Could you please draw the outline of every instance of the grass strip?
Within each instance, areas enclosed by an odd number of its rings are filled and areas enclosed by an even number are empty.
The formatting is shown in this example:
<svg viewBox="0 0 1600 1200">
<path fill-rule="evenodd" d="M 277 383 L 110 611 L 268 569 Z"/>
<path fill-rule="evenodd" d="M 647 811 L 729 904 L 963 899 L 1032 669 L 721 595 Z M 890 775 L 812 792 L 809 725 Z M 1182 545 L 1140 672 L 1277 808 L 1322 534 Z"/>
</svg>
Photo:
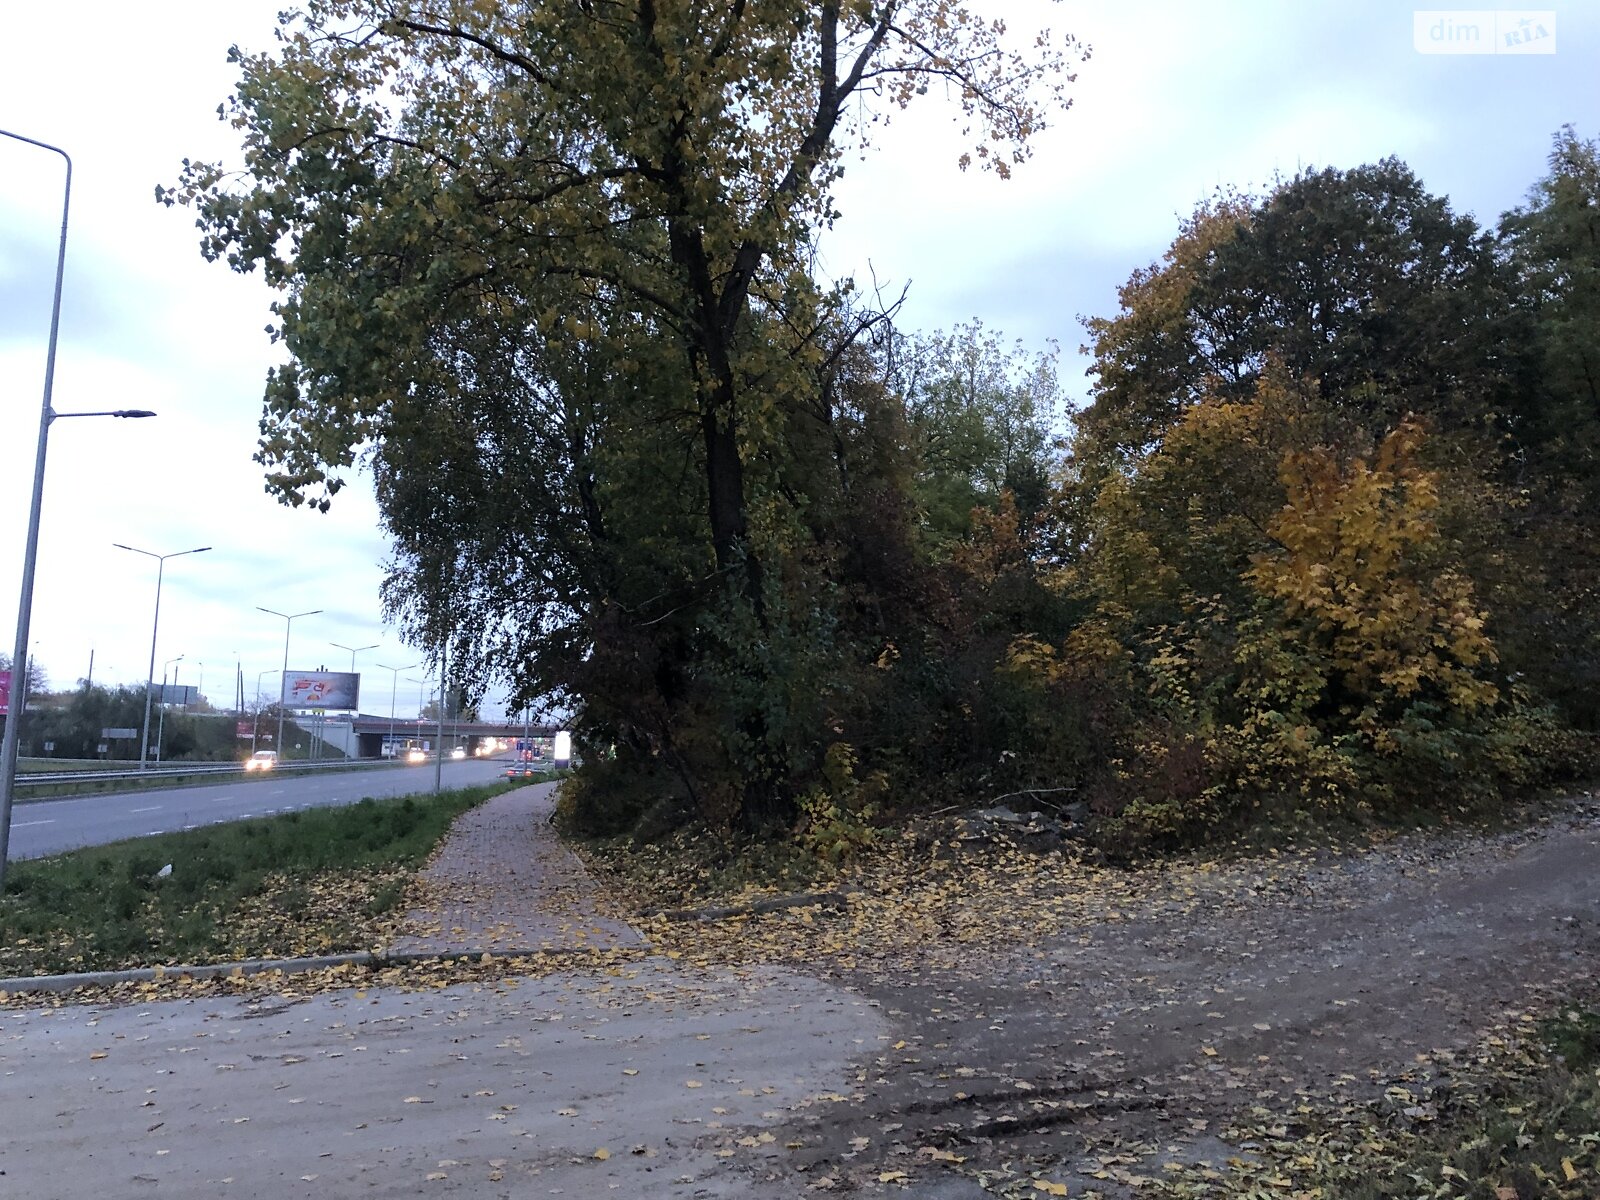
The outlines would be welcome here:
<svg viewBox="0 0 1600 1200">
<path fill-rule="evenodd" d="M 405 914 L 415 874 L 459 814 L 516 785 L 502 782 L 433 795 L 364 800 L 347 806 L 310 809 L 136 839 L 11 864 L 0 906 L 0 977 L 242 959 L 292 957 L 369 949 L 384 940 Z"/>
<path fill-rule="evenodd" d="M 1250 1155 L 1214 1165 L 1169 1166 L 1166 1177 L 1148 1180 L 1150 1194 L 1187 1200 L 1240 1200 L 1283 1196 L 1298 1200 L 1590 1200 L 1600 1197 L 1600 1010 L 1592 996 L 1547 1008 L 1542 1016 L 1523 1012 L 1465 1056 L 1450 1056 L 1445 1072 L 1426 1068 L 1398 1076 L 1382 1099 L 1362 1104 L 1308 1103 L 1289 1111 L 1251 1110 L 1265 1119 L 1244 1119 L 1223 1133 L 1228 1143 L 1250 1147 Z"/>
</svg>

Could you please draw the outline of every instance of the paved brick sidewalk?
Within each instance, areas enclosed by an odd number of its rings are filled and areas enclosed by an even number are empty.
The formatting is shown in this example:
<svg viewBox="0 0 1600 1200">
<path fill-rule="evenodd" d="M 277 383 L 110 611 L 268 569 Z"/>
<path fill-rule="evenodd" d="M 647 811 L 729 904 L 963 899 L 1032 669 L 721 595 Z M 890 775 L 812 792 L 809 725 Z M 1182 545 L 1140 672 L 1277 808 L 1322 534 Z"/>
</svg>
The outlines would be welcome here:
<svg viewBox="0 0 1600 1200">
<path fill-rule="evenodd" d="M 431 899 L 427 907 L 410 912 L 406 927 L 391 945 L 391 950 L 452 952 L 501 948 L 570 949 L 644 945 L 644 938 L 626 923 L 601 916 L 595 901 L 594 888 L 577 857 L 562 845 L 548 821 L 554 802 L 555 784 L 538 784 L 502 794 L 458 818 L 432 864 L 422 874 Z"/>
</svg>

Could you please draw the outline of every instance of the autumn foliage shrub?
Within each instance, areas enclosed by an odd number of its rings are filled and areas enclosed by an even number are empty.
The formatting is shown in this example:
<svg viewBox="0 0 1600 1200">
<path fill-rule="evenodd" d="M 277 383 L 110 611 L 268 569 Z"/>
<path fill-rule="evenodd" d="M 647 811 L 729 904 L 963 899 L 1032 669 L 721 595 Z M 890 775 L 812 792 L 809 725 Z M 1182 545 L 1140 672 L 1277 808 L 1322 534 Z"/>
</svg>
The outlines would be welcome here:
<svg viewBox="0 0 1600 1200">
<path fill-rule="evenodd" d="M 799 802 L 800 820 L 798 835 L 800 843 L 826 861 L 839 862 L 876 843 L 880 832 L 874 823 L 882 814 L 881 803 L 889 782 L 887 775 L 880 770 L 858 777 L 859 760 L 854 748 L 844 742 L 835 742 L 826 750 L 821 785 L 802 795 Z"/>
<path fill-rule="evenodd" d="M 1454 563 L 1439 523 L 1441 473 L 1426 462 L 1427 435 L 1418 421 L 1402 421 L 1366 452 L 1334 449 L 1295 425 L 1291 394 L 1267 386 L 1254 402 L 1201 403 L 1184 416 L 1142 467 L 1101 492 L 1095 513 L 1104 553 L 1089 555 L 1067 583 L 1097 596 L 1098 614 L 1057 647 L 1030 636 L 1014 640 L 1002 670 L 1011 679 L 1031 679 L 1042 694 L 1059 695 L 1070 685 L 1123 698 L 1106 741 L 1114 745 L 1090 785 L 1108 843 L 1125 847 L 1191 845 L 1260 819 L 1388 818 L 1417 806 L 1481 804 L 1524 786 L 1561 760 L 1550 717 L 1500 681 L 1486 614 L 1467 575 Z M 1225 472 L 1235 493 L 1225 510 L 1198 498 L 1173 515 L 1180 480 L 1214 487 Z"/>
</svg>

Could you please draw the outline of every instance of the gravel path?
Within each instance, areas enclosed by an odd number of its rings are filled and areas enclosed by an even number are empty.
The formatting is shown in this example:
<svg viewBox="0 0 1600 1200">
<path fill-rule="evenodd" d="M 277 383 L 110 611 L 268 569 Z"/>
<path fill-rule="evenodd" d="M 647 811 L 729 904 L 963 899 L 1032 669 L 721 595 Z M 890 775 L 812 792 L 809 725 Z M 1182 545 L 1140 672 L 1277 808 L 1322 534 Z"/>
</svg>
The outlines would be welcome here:
<svg viewBox="0 0 1600 1200">
<path fill-rule="evenodd" d="M 562 845 L 550 823 L 556 784 L 539 784 L 500 795 L 458 818 L 436 857 L 422 875 L 429 903 L 409 913 L 406 930 L 391 944 L 391 950 L 455 952 L 494 949 L 602 949 L 645 944 L 640 934 L 626 923 L 604 916 L 597 906 L 597 893 L 578 859 Z"/>
</svg>

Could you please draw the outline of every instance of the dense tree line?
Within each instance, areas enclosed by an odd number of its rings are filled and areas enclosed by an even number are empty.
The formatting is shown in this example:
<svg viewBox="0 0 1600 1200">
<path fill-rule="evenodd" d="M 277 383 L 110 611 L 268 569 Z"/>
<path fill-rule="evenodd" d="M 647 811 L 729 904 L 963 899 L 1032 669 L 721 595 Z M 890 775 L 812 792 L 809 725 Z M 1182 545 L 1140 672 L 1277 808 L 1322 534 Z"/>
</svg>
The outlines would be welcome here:
<svg viewBox="0 0 1600 1200">
<path fill-rule="evenodd" d="M 30 699 L 29 709 L 19 729 L 20 753 L 27 756 L 138 762 L 140 737 L 107 739 L 101 736 L 105 729 L 142 730 L 146 694 L 143 685 L 112 687 L 89 685 L 56 692 L 44 691 Z M 248 752 L 249 742 L 238 739 L 234 714 L 213 712 L 203 703 L 185 710 L 169 708 L 158 727 L 159 705 L 151 715 L 151 759 L 155 759 L 157 730 L 161 731 L 161 755 L 167 761 L 231 761 Z M 262 717 L 270 741 L 275 715 Z"/>
<path fill-rule="evenodd" d="M 1485 230 L 1428 193 L 1401 162 L 1303 173 L 1260 197 L 1223 196 L 1197 210 L 1159 264 L 1133 274 L 1114 317 L 1093 321 L 1094 400 L 1079 416 L 1059 495 L 1068 546 L 1057 579 L 1094 610 L 1063 637 L 1015 646 L 1018 667 L 1038 686 L 1126 700 L 1108 719 L 1115 767 L 1099 771 L 1098 801 L 1137 834 L 1185 840 L 1252 811 L 1373 810 L 1489 799 L 1581 767 L 1598 718 L 1592 677 L 1597 665 L 1592 453 L 1600 415 L 1584 361 L 1600 328 L 1596 145 L 1562 130 L 1530 202 Z"/>
<path fill-rule="evenodd" d="M 1594 561 L 1585 523 L 1595 500 L 1596 146 L 1564 131 L 1545 180 L 1492 231 L 1453 211 L 1398 162 L 1304 173 L 1259 196 L 1220 194 L 1186 221 L 1162 261 L 1132 274 L 1114 315 L 1092 321 L 1093 401 L 1067 422 L 1051 353 L 1030 356 L 978 324 L 922 337 L 897 328 L 895 310 L 819 284 L 809 271 L 811 240 L 837 217 L 830 194 L 843 154 L 932 83 L 950 83 L 973 123 L 974 160 L 1008 172 L 1058 101 L 1068 43 L 1011 54 L 1000 26 L 944 0 L 850 4 L 773 0 L 727 5 L 329 0 L 287 17 L 277 52 L 244 57 L 230 114 L 246 139 L 243 175 L 196 163 L 161 198 L 195 206 L 209 256 L 264 273 L 282 293 L 273 332 L 289 355 L 269 381 L 260 458 L 286 502 L 326 505 L 359 457 L 370 463 L 396 556 L 385 600 L 414 638 L 448 654 L 455 683 L 570 704 L 589 752 L 572 804 L 593 830 L 696 818 L 847 843 L 881 810 L 1044 785 L 1077 789 L 1122 837 L 1181 841 L 1263 811 L 1356 810 L 1500 795 L 1574 766 L 1595 719 Z"/>
</svg>

